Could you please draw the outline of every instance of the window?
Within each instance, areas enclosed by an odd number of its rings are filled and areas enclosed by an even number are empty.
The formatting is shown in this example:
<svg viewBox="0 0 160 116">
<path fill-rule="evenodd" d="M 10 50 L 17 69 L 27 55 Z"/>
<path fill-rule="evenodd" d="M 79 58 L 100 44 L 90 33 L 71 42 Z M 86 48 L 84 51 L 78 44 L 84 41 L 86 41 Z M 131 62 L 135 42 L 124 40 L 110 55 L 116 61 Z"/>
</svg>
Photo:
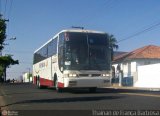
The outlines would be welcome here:
<svg viewBox="0 0 160 116">
<path fill-rule="evenodd" d="M 57 53 L 57 39 L 58 37 L 54 39 L 49 43 L 48 44 L 48 57 L 50 57 L 55 54 Z"/>
<path fill-rule="evenodd" d="M 56 37 L 53 41 L 53 55 L 57 53 L 57 41 L 58 37 Z"/>
<path fill-rule="evenodd" d="M 46 45 L 39 50 L 34 54 L 34 63 L 33 61 L 34 64 L 39 62 L 47 58 L 52 56 L 53 55 L 57 53 L 57 38 L 59 37 L 57 37 L 54 39 Z"/>
<path fill-rule="evenodd" d="M 64 33 L 61 33 L 59 36 L 59 46 L 63 46 L 64 40 Z"/>
<path fill-rule="evenodd" d="M 43 60 L 48 57 L 48 54 L 47 45 L 45 46 L 42 48 L 41 48 L 40 52 L 42 59 Z"/>
<path fill-rule="evenodd" d="M 89 43 L 91 45 L 103 45 L 108 46 L 109 43 L 107 38 L 107 34 L 100 34 L 92 33 L 88 33 Z"/>
<path fill-rule="evenodd" d="M 52 56 L 54 52 L 53 51 L 54 48 L 53 43 L 53 39 L 48 45 L 48 57 Z"/>
<path fill-rule="evenodd" d="M 58 52 L 59 66 L 59 67 L 62 72 L 62 69 L 64 61 L 63 56 L 64 58 L 64 48 L 63 50 L 64 46 L 63 47 L 64 39 L 64 33 L 61 33 L 59 37 L 59 43 L 58 48 Z"/>
</svg>

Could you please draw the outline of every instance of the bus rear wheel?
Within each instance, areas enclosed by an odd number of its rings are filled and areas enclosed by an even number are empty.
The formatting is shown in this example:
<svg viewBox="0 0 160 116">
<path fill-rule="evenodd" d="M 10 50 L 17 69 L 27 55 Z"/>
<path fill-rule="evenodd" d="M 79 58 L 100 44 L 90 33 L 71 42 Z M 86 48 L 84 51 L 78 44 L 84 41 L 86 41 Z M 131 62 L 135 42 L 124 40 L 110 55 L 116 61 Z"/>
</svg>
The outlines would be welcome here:
<svg viewBox="0 0 160 116">
<path fill-rule="evenodd" d="M 43 89 L 45 87 L 41 85 L 40 80 L 37 80 L 37 85 L 39 89 Z"/>
</svg>

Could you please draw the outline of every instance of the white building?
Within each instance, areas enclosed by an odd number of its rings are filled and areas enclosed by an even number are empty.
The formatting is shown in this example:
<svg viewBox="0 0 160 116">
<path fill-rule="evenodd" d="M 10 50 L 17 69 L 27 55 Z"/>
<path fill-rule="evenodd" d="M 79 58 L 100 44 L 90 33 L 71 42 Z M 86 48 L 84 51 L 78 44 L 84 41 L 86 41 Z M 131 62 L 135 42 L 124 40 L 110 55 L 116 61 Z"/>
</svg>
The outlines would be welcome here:
<svg viewBox="0 0 160 116">
<path fill-rule="evenodd" d="M 23 76 L 23 82 L 32 82 L 32 78 L 31 74 L 28 73 L 24 73 Z M 29 80 L 29 78 L 30 78 L 30 79 Z"/>
<path fill-rule="evenodd" d="M 160 47 L 152 45 L 148 45 L 150 46 L 147 46 L 140 48 L 128 53 L 125 53 L 121 55 L 115 57 L 113 63 L 114 68 L 112 69 L 115 69 L 115 78 L 118 79 L 118 83 L 121 87 L 121 85 L 126 86 L 143 87 L 156 88 L 160 88 Z M 120 76 L 116 76 L 116 75 L 120 75 Z M 113 83 L 117 83 L 117 80 L 116 82 Z M 154 64 L 156 65 L 151 65 Z M 120 74 L 119 73 L 120 71 Z"/>
</svg>

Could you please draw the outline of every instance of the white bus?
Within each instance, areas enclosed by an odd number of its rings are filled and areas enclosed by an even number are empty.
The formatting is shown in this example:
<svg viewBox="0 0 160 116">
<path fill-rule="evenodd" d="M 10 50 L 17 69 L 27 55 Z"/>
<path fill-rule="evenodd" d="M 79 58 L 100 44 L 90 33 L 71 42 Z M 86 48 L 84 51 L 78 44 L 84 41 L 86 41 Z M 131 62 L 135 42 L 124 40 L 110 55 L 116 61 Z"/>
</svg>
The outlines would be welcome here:
<svg viewBox="0 0 160 116">
<path fill-rule="evenodd" d="M 64 88 L 88 88 L 92 92 L 96 91 L 97 86 L 98 87 L 106 87 L 111 85 L 111 53 L 110 51 L 108 34 L 103 32 L 87 30 L 71 29 L 67 29 L 69 30 L 64 30 L 62 31 L 57 34 L 47 42 L 34 52 L 33 69 L 33 76 L 34 78 L 33 83 L 36 84 L 39 88 L 46 87 L 55 87 L 58 92 Z"/>
</svg>

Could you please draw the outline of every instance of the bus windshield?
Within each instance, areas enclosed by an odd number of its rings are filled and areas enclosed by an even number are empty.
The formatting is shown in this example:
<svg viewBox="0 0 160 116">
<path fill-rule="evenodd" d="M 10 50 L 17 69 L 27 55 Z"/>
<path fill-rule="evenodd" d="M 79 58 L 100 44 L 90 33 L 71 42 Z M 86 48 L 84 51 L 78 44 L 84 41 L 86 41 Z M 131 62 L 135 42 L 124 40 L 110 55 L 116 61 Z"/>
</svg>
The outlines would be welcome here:
<svg viewBox="0 0 160 116">
<path fill-rule="evenodd" d="M 65 55 L 64 62 L 64 69 L 69 70 L 109 70 L 110 68 L 110 56 L 109 43 L 106 34 L 92 33 L 91 33 L 70 32 L 66 34 L 65 41 L 65 50 L 64 57 Z"/>
</svg>

